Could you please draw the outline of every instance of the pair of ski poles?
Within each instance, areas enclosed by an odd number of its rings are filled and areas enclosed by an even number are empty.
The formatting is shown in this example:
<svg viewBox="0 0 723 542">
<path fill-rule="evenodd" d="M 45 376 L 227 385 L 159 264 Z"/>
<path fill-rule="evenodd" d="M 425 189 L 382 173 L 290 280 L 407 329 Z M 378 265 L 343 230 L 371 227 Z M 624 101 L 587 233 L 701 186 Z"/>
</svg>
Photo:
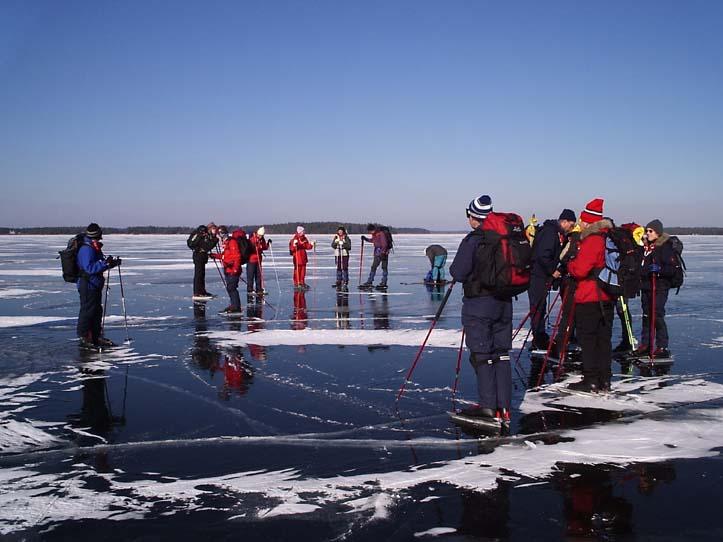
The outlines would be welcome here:
<svg viewBox="0 0 723 542">
<path fill-rule="evenodd" d="M 121 297 L 121 301 L 126 335 L 126 343 L 130 343 L 131 341 L 129 334 L 127 311 L 122 276 L 121 267 L 119 264 L 117 267 Z M 108 303 L 108 297 L 110 285 L 111 272 L 109 268 L 107 274 L 105 295 L 101 328 L 101 334 L 104 329 Z"/>
</svg>

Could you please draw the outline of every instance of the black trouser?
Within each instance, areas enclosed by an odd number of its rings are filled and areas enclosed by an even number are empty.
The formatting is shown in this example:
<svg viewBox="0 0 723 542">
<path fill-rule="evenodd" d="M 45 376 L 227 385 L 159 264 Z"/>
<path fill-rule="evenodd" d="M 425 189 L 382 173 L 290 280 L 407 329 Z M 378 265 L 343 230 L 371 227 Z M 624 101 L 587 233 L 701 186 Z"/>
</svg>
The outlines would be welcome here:
<svg viewBox="0 0 723 542">
<path fill-rule="evenodd" d="M 193 295 L 203 295 L 206 293 L 205 282 L 205 267 L 209 258 L 207 253 L 203 252 L 194 252 L 193 255 L 194 270 L 193 289 Z"/>
<path fill-rule="evenodd" d="M 255 291 L 259 292 L 263 292 L 263 287 L 261 277 L 261 267 L 260 263 L 256 262 L 247 262 L 247 284 L 246 286 L 247 292 L 254 292 L 254 283 L 255 285 Z"/>
<path fill-rule="evenodd" d="M 528 291 L 528 295 L 530 311 L 530 316 L 533 339 L 534 346 L 538 348 L 547 348 L 547 344 L 549 337 L 546 332 L 545 317 L 547 310 L 548 278 L 540 277 L 533 275 L 530 280 Z"/>
<path fill-rule="evenodd" d="M 238 290 L 238 286 L 240 278 L 240 274 L 236 275 L 227 273 L 225 274 L 226 282 L 226 289 L 228 293 L 230 300 L 230 304 L 232 308 L 236 310 L 240 309 L 240 298 Z"/>
<path fill-rule="evenodd" d="M 575 304 L 575 321 L 577 336 L 582 352 L 583 378 L 597 385 L 604 384 L 609 385 L 611 374 L 612 348 L 611 344 L 613 315 L 613 307 L 611 302 L 591 302 Z"/>
<path fill-rule="evenodd" d="M 77 325 L 77 336 L 95 342 L 101 335 L 102 317 L 103 313 L 102 300 L 102 295 L 103 291 L 102 286 L 96 289 L 90 286 L 86 278 L 80 278 L 78 284 L 78 288 L 80 299 L 80 307 Z"/>
<path fill-rule="evenodd" d="M 641 302 L 643 314 L 641 336 L 641 345 L 654 346 L 660 348 L 668 348 L 669 340 L 667 326 L 665 320 L 666 311 L 665 307 L 668 299 L 669 289 L 665 287 L 660 288 L 660 282 L 658 282 L 655 299 L 655 345 L 651 345 L 650 336 L 650 321 L 652 294 L 652 290 L 643 290 L 641 293 Z"/>
</svg>

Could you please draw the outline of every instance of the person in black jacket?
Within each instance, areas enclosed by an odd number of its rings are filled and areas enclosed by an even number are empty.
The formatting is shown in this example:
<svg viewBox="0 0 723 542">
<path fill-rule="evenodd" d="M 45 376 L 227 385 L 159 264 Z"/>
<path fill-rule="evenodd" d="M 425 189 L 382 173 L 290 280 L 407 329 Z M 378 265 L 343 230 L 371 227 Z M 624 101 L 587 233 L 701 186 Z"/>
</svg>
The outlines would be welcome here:
<svg viewBox="0 0 723 542">
<path fill-rule="evenodd" d="M 571 209 L 564 209 L 557 220 L 547 220 L 536 234 L 533 246 L 531 275 L 528 293 L 531 323 L 533 338 L 532 348 L 546 350 L 549 345 L 549 337 L 545 329 L 545 316 L 547 309 L 547 295 L 553 281 L 561 278 L 560 263 L 560 255 L 567 236 L 576 223 L 576 215 Z"/>
<path fill-rule="evenodd" d="M 450 268 L 450 274 L 456 282 L 461 282 L 464 290 L 461 319 L 465 334 L 465 343 L 470 352 L 470 362 L 475 372 L 478 387 L 479 405 L 462 410 L 463 415 L 485 418 L 497 418 L 503 423 L 509 423 L 512 388 L 512 381 L 509 351 L 512 347 L 512 298 L 497 298 L 494 292 L 480 288 L 477 256 L 478 248 L 484 239 L 481 231 L 485 220 L 493 208 L 491 199 L 487 194 L 471 201 L 467 209 L 468 222 L 473 231 L 462 240 Z"/>
<path fill-rule="evenodd" d="M 635 351 L 636 355 L 650 355 L 654 358 L 665 358 L 670 357 L 668 332 L 665 320 L 665 307 L 671 286 L 670 282 L 675 272 L 677 257 L 674 251 L 670 236 L 663 231 L 663 223 L 656 219 L 646 225 L 641 287 L 641 302 L 643 314 L 640 346 Z M 654 302 L 654 345 L 651 340 L 651 320 Z M 653 297 L 653 288 L 656 294 Z"/>
<path fill-rule="evenodd" d="M 205 267 L 209 259 L 209 254 L 214 248 L 218 242 L 216 225 L 211 222 L 208 226 L 202 225 L 192 232 L 187 241 L 188 247 L 192 249 L 193 253 L 194 272 L 193 287 L 193 298 L 209 298 L 213 295 L 206 291 L 205 282 Z"/>
</svg>

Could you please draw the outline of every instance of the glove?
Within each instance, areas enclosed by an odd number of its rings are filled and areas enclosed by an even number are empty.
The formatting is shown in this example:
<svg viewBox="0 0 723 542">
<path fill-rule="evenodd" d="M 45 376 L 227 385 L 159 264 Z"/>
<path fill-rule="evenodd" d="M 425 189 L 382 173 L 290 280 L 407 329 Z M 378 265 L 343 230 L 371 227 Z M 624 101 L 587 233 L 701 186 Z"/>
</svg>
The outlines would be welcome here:
<svg viewBox="0 0 723 542">
<path fill-rule="evenodd" d="M 267 242 L 268 245 L 271 245 L 272 244 L 272 240 L 270 239 L 268 239 Z"/>
<path fill-rule="evenodd" d="M 121 259 L 119 258 L 113 258 L 113 256 L 109 256 L 106 258 L 106 262 L 108 265 L 108 269 L 111 269 L 121 264 Z"/>
<path fill-rule="evenodd" d="M 653 263 L 649 265 L 648 268 L 649 273 L 659 273 L 661 269 L 660 265 L 655 263 Z"/>
</svg>

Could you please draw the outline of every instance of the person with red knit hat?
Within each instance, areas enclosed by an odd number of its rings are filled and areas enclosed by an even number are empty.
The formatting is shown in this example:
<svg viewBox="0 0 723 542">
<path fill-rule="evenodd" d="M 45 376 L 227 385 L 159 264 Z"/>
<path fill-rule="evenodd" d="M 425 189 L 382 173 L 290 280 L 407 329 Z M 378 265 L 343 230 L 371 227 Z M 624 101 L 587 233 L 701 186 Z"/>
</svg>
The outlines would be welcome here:
<svg viewBox="0 0 723 542">
<path fill-rule="evenodd" d="M 603 199 L 595 198 L 588 203 L 580 215 L 581 232 L 576 254 L 569 262 L 567 266 L 568 271 L 576 282 L 574 294 L 574 313 L 577 338 L 581 348 L 583 371 L 583 381 L 570 384 L 569 389 L 581 391 L 604 391 L 610 388 L 612 352 L 613 299 L 598 284 L 592 270 L 605 267 L 606 233 L 614 227 L 611 221 L 603 217 Z"/>
</svg>

